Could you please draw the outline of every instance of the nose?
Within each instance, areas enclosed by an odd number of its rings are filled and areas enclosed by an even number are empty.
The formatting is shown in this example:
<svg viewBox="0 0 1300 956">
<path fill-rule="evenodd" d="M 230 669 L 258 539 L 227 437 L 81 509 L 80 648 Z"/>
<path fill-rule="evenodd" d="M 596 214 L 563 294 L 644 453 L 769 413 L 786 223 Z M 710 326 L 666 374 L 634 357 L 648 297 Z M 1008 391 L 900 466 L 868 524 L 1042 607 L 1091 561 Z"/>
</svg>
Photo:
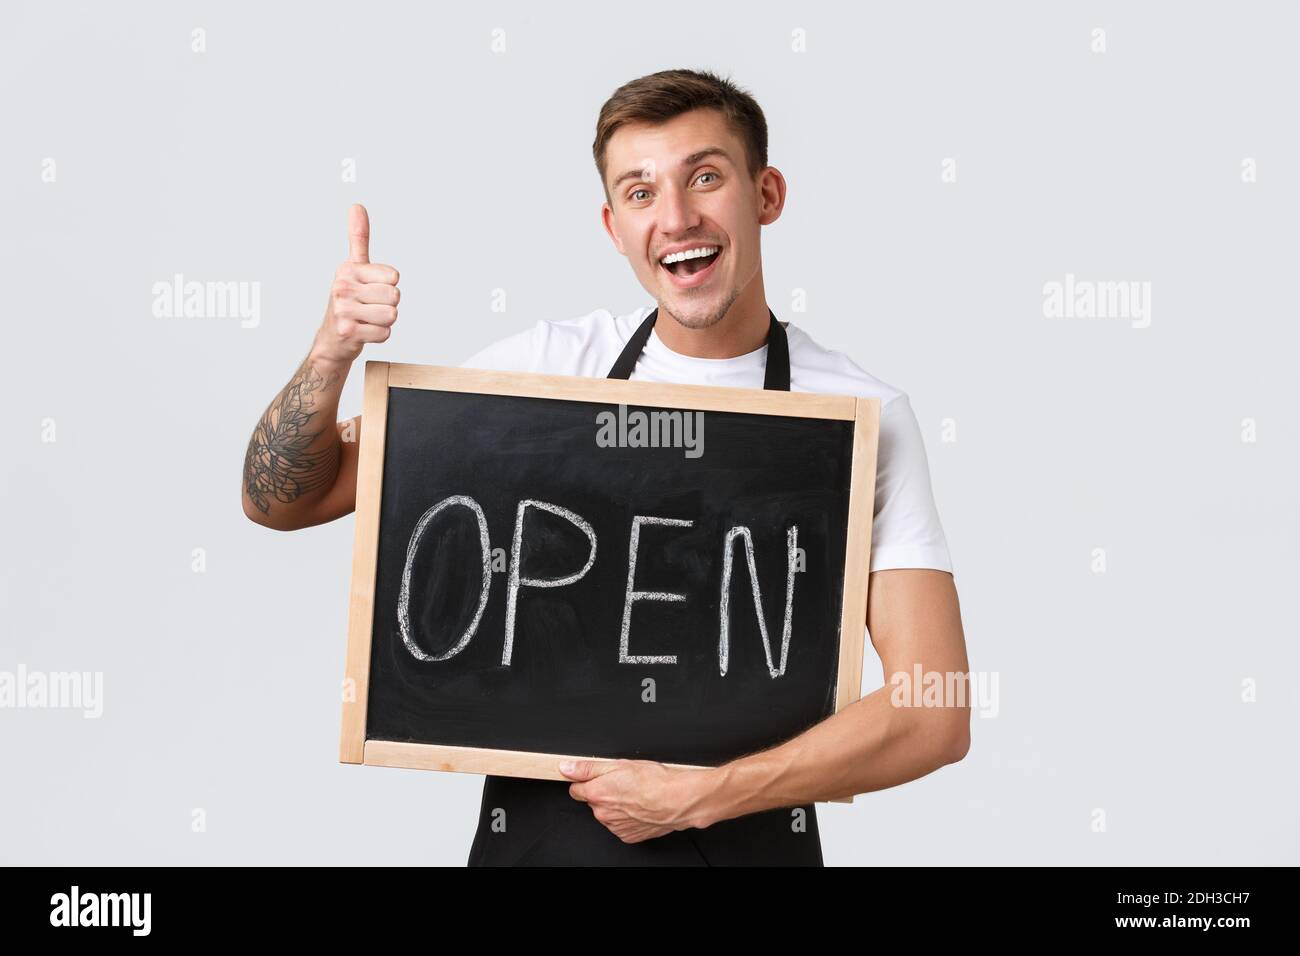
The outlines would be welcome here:
<svg viewBox="0 0 1300 956">
<path fill-rule="evenodd" d="M 660 217 L 659 228 L 665 235 L 676 236 L 686 233 L 696 228 L 700 223 L 700 216 L 694 207 L 690 193 L 669 187 L 661 193 L 659 207 Z"/>
</svg>

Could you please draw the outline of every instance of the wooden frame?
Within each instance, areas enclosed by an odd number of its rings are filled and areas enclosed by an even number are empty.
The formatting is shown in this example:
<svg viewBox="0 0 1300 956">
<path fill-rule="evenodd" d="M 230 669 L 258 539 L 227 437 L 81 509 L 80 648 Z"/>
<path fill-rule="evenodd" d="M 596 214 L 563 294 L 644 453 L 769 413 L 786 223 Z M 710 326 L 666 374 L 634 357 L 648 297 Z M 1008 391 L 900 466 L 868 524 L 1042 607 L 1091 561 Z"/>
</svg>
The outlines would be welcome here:
<svg viewBox="0 0 1300 956">
<path fill-rule="evenodd" d="M 561 759 L 616 759 L 586 755 L 554 754 L 376 740 L 365 738 L 389 388 L 396 387 L 686 409 L 853 421 L 854 428 L 835 712 L 860 698 L 867 613 L 870 547 L 874 506 L 880 402 L 875 398 L 509 372 L 367 361 L 365 368 L 362 418 L 356 492 L 356 513 L 345 682 L 353 693 L 345 694 L 342 712 L 340 763 L 566 780 L 556 767 Z M 852 802 L 852 795 L 834 802 Z"/>
</svg>

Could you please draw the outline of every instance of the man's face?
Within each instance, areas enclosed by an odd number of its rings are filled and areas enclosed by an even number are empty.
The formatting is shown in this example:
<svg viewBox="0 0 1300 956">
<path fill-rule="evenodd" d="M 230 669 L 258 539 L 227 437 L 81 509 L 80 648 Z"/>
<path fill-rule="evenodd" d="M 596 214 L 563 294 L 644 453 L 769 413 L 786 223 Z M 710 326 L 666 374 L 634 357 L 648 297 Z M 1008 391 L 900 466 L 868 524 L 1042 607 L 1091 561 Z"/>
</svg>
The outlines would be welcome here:
<svg viewBox="0 0 1300 956">
<path fill-rule="evenodd" d="M 609 141 L 606 152 L 606 182 L 610 199 L 602 206 L 602 220 L 620 253 L 627 257 L 641 284 L 662 308 L 689 329 L 708 328 L 721 320 L 761 268 L 760 227 L 778 218 L 786 188 L 779 172 L 769 166 L 755 179 L 749 175 L 744 146 L 717 109 L 697 109 L 661 124 L 633 123 L 620 128 Z M 716 249 L 711 255 L 664 265 L 661 260 L 672 252 Z"/>
</svg>

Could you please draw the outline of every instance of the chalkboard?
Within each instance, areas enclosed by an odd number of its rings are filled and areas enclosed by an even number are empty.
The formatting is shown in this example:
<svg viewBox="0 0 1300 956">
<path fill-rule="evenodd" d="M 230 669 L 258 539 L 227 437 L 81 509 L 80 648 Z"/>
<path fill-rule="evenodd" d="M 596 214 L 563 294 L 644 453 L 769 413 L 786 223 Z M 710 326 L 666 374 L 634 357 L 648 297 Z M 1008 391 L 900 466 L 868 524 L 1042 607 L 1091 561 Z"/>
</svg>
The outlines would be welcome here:
<svg viewBox="0 0 1300 956">
<path fill-rule="evenodd" d="M 557 763 L 566 756 L 650 759 L 681 766 L 713 766 L 791 738 L 856 699 L 860 689 L 879 407 L 877 399 L 367 362 L 362 422 L 341 759 L 345 762 L 560 779 Z"/>
</svg>

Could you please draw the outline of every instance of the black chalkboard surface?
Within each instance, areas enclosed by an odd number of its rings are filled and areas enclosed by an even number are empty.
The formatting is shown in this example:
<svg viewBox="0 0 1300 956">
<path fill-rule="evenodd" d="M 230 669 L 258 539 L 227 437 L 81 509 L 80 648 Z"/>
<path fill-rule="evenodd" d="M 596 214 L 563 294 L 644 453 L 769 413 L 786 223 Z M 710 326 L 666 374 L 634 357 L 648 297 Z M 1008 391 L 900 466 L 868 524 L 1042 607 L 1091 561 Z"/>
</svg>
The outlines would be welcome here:
<svg viewBox="0 0 1300 956">
<path fill-rule="evenodd" d="M 712 766 L 791 738 L 858 697 L 878 415 L 878 400 L 369 362 L 366 371 L 347 677 L 355 692 L 344 704 L 343 761 L 562 779 L 555 765 L 562 756 L 646 758 L 681 765 Z"/>
</svg>

